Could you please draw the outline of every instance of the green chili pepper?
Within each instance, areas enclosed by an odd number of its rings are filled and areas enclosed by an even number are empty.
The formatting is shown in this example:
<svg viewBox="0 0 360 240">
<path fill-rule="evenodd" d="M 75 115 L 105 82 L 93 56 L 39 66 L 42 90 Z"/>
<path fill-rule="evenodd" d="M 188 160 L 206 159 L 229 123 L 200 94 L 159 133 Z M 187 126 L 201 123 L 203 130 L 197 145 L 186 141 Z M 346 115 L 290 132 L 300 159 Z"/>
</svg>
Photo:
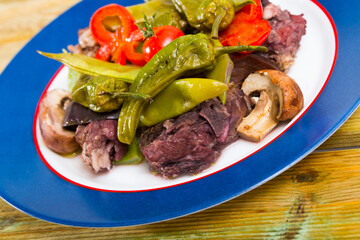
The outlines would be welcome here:
<svg viewBox="0 0 360 240">
<path fill-rule="evenodd" d="M 234 17 L 236 10 L 238 10 L 245 5 L 251 3 L 256 3 L 252 0 L 234 0 L 236 1 L 228 0 L 173 0 L 173 2 L 178 11 L 184 15 L 191 26 L 201 31 L 207 31 L 212 28 L 212 26 L 219 15 L 223 14 L 225 11 L 225 17 L 221 20 L 220 29 L 225 29 L 232 21 Z"/>
<path fill-rule="evenodd" d="M 56 54 L 50 53 L 46 53 L 38 51 L 40 54 L 52 59 L 56 60 L 73 69 L 78 72 L 83 73 L 87 75 L 112 77 L 118 79 L 120 79 L 125 82 L 132 83 L 141 69 L 141 67 L 132 65 L 125 65 L 125 66 L 113 63 L 103 61 L 83 55 L 72 53 L 67 53 L 67 52 Z"/>
<path fill-rule="evenodd" d="M 146 94 L 138 93 L 132 93 L 126 92 L 128 89 L 128 85 L 124 82 L 118 79 L 100 76 L 91 76 L 82 74 L 79 78 L 72 90 L 72 99 L 77 102 L 86 107 L 87 107 L 96 112 L 109 112 L 115 110 L 119 108 L 123 102 L 124 98 L 132 98 L 141 99 L 145 100 L 150 98 Z"/>
<path fill-rule="evenodd" d="M 134 82 L 130 87 L 129 92 L 148 94 L 152 99 L 161 91 L 173 81 L 183 75 L 192 71 L 201 69 L 205 70 L 214 66 L 216 57 L 228 53 L 240 51 L 244 52 L 251 51 L 267 51 L 267 48 L 262 46 L 235 46 L 225 47 L 215 46 L 214 42 L 210 37 L 200 33 L 195 35 L 186 35 L 178 38 L 159 51 L 143 68 L 139 73 Z M 118 125 L 118 137 L 121 142 L 129 144 L 133 139 L 139 122 L 140 116 L 146 102 L 141 100 L 125 100 L 119 116 Z"/>
<path fill-rule="evenodd" d="M 83 74 L 76 71 L 70 68 L 69 70 L 68 77 L 68 89 L 73 89 L 77 82 Z"/>
<path fill-rule="evenodd" d="M 140 118 L 140 125 L 147 126 L 151 126 L 170 118 L 180 115 L 190 110 L 199 104 L 204 101 L 218 96 L 229 88 L 226 84 L 215 80 L 202 78 L 190 78 L 188 79 L 180 79 L 173 82 L 157 95 L 152 102 L 145 107 Z"/>
<path fill-rule="evenodd" d="M 144 14 L 147 16 L 153 16 L 156 12 L 156 15 L 153 20 L 152 26 L 157 27 L 165 25 L 171 25 L 176 27 L 182 30 L 184 30 L 187 25 L 187 21 L 185 21 L 176 9 L 171 0 L 152 0 L 154 1 L 149 1 L 145 3 L 131 6 L 127 7 L 127 9 L 131 14 L 134 18 L 137 23 L 144 22 Z"/>
<path fill-rule="evenodd" d="M 135 138 L 133 142 L 128 146 L 128 150 L 126 154 L 118 161 L 113 161 L 114 165 L 124 165 L 137 164 L 141 163 L 144 159 L 144 157 L 141 151 L 139 146 L 138 139 Z"/>
<path fill-rule="evenodd" d="M 255 0 L 232 0 L 234 4 L 235 9 L 235 13 L 236 12 L 246 5 L 249 4 L 255 4 L 255 5 L 257 4 Z"/>
<path fill-rule="evenodd" d="M 231 74 L 233 70 L 234 66 L 234 64 L 228 54 L 224 54 L 216 58 L 214 67 L 213 69 L 209 71 L 205 71 L 204 73 L 207 78 L 214 79 L 227 84 L 230 80 Z M 226 103 L 226 91 L 224 91 L 219 97 L 223 105 Z M 214 40 L 214 43 L 218 46 L 222 46 L 219 40 Z"/>
</svg>

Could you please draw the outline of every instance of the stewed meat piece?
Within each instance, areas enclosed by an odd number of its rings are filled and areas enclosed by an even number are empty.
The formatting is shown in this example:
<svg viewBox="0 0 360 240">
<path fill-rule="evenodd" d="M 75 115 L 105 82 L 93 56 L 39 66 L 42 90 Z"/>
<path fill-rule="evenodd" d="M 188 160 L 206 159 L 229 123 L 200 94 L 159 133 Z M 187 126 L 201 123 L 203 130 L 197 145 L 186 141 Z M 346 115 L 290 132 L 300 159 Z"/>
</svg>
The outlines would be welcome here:
<svg viewBox="0 0 360 240">
<path fill-rule="evenodd" d="M 174 119 L 167 120 L 149 129 L 142 134 L 140 141 L 141 149 L 152 170 L 160 174 L 165 178 L 173 178 L 185 174 L 195 174 L 201 172 L 215 162 L 223 148 L 239 138 L 235 132 L 237 124 L 248 112 L 248 107 L 244 95 L 240 89 L 235 88 L 228 91 L 228 98 L 225 106 L 216 98 L 206 101 L 193 111 L 184 114 Z"/>
<path fill-rule="evenodd" d="M 279 6 L 272 4 L 267 1 L 263 1 L 264 10 L 263 13 L 263 17 L 269 21 L 271 27 L 271 31 L 269 36 L 264 44 L 268 49 L 268 53 L 262 54 L 273 60 L 281 67 L 283 71 L 287 72 L 292 65 L 294 64 L 294 60 L 297 52 L 300 46 L 301 37 L 306 34 L 306 20 L 303 18 L 303 14 L 297 15 L 293 15 L 287 10 L 281 10 Z"/>
<path fill-rule="evenodd" d="M 82 148 L 81 156 L 84 163 L 94 170 L 95 173 L 103 171 L 107 171 L 111 169 L 113 160 L 120 160 L 127 151 L 127 145 L 120 142 L 117 137 L 117 120 L 104 120 L 92 122 L 87 125 L 78 125 L 75 135 L 77 141 Z"/>
<path fill-rule="evenodd" d="M 78 44 L 74 45 L 69 45 L 68 48 L 69 51 L 75 53 L 89 56 L 90 57 L 94 57 L 100 46 L 95 40 L 92 35 L 91 31 L 89 27 L 85 27 L 87 28 L 80 29 L 78 32 Z"/>
</svg>

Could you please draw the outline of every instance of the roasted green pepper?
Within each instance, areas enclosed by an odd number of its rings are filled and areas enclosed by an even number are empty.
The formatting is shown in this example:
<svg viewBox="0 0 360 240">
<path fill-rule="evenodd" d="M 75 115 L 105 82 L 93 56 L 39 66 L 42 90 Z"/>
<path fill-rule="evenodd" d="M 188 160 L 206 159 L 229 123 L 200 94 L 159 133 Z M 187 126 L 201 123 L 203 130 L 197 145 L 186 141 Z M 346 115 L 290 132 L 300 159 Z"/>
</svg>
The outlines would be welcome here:
<svg viewBox="0 0 360 240">
<path fill-rule="evenodd" d="M 146 99 L 148 95 L 130 93 L 126 92 L 128 89 L 128 85 L 124 82 L 118 79 L 114 78 L 99 76 L 91 76 L 82 74 L 71 91 L 73 100 L 90 109 L 96 112 L 109 112 L 115 110 L 119 108 L 123 102 L 124 98 L 128 97 L 142 99 Z"/>
<path fill-rule="evenodd" d="M 138 139 L 135 138 L 133 142 L 129 145 L 127 153 L 118 161 L 113 161 L 114 165 L 128 165 L 137 164 L 141 163 L 144 159 L 145 158 L 141 151 L 139 146 Z"/>
<path fill-rule="evenodd" d="M 205 76 L 210 79 L 214 79 L 219 81 L 223 83 L 228 83 L 230 80 L 231 74 L 233 70 L 234 66 L 234 64 L 228 54 L 224 54 L 216 58 L 214 67 L 212 70 L 204 72 Z M 221 95 L 219 97 L 221 101 L 224 105 L 226 101 L 226 91 Z M 222 46 L 219 40 L 214 40 L 214 43 L 218 46 Z"/>
<path fill-rule="evenodd" d="M 98 76 L 103 76 L 115 78 L 121 80 L 125 82 L 132 83 L 141 69 L 140 66 L 129 65 L 125 65 L 125 66 L 113 63 L 103 61 L 83 55 L 72 53 L 61 53 L 57 54 L 49 53 L 45 53 L 38 50 L 38 53 L 52 59 L 56 60 L 73 69 L 79 72 L 87 75 Z"/>
<path fill-rule="evenodd" d="M 190 110 L 199 104 L 204 101 L 218 96 L 227 90 L 228 88 L 227 84 L 211 79 L 197 78 L 189 78 L 187 79 L 180 79 L 173 82 L 157 95 L 150 104 L 147 105 L 141 115 L 140 120 L 140 125 L 151 126 L 170 118 L 180 115 Z"/>
<path fill-rule="evenodd" d="M 182 17 L 176 9 L 171 0 L 152 0 L 154 1 L 149 1 L 145 3 L 131 6 L 127 7 L 127 9 L 131 14 L 134 18 L 137 23 L 144 22 L 144 14 L 147 16 L 154 16 L 152 24 L 153 27 L 157 27 L 165 25 L 171 25 L 176 27 L 182 30 L 184 30 L 187 25 L 187 23 Z"/>
<path fill-rule="evenodd" d="M 207 31 L 211 29 L 215 21 L 219 16 L 225 12 L 224 16 L 221 21 L 220 26 L 220 30 L 225 29 L 232 21 L 234 17 L 236 11 L 243 6 L 250 3 L 254 3 L 254 0 L 238 0 L 234 1 L 230 0 L 172 0 L 177 10 L 185 16 L 189 24 L 193 27 L 201 31 Z"/>
<path fill-rule="evenodd" d="M 186 35 L 178 38 L 159 51 L 141 70 L 129 90 L 130 92 L 147 94 L 152 98 L 160 92 L 173 81 L 185 74 L 195 70 L 205 70 L 213 67 L 215 62 L 216 57 L 227 53 L 240 51 L 244 52 L 249 51 L 267 51 L 267 48 L 262 46 L 235 46 L 225 47 L 215 46 L 213 39 L 204 34 L 199 33 L 195 35 Z M 134 138 L 141 114 L 146 102 L 142 100 L 127 100 L 126 98 L 120 113 L 118 123 L 118 137 L 121 142 L 130 144 Z"/>
</svg>

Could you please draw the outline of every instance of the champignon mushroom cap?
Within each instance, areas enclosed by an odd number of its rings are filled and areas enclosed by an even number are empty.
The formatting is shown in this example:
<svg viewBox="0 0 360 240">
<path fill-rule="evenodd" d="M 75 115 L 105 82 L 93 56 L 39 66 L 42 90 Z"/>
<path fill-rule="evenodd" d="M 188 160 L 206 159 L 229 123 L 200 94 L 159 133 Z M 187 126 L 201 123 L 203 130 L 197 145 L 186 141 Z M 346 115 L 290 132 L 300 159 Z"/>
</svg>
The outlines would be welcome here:
<svg viewBox="0 0 360 240">
<path fill-rule="evenodd" d="M 247 140 L 255 142 L 259 142 L 278 124 L 279 120 L 278 119 L 281 114 L 282 92 L 279 86 L 274 84 L 271 80 L 270 77 L 263 74 L 257 73 L 253 73 L 248 76 L 245 80 L 243 84 L 242 89 L 246 95 L 251 96 L 254 94 L 261 94 L 254 108 L 247 117 L 242 120 L 237 129 L 238 132 L 241 137 Z"/>
<path fill-rule="evenodd" d="M 45 144 L 48 148 L 57 153 L 64 154 L 69 154 L 77 151 L 80 147 L 76 141 L 74 132 L 66 129 L 62 127 L 62 122 L 64 117 L 67 104 L 71 99 L 70 93 L 64 90 L 60 89 L 55 89 L 46 93 L 42 100 L 40 104 L 39 113 L 39 124 L 42 137 Z"/>
<path fill-rule="evenodd" d="M 283 100 L 282 113 L 279 118 L 280 121 L 285 121 L 290 120 L 296 116 L 302 109 L 304 105 L 304 101 L 303 94 L 300 88 L 296 82 L 290 77 L 281 71 L 269 69 L 259 70 L 258 72 L 269 76 L 274 84 L 279 85 L 282 90 L 283 94 Z"/>
</svg>

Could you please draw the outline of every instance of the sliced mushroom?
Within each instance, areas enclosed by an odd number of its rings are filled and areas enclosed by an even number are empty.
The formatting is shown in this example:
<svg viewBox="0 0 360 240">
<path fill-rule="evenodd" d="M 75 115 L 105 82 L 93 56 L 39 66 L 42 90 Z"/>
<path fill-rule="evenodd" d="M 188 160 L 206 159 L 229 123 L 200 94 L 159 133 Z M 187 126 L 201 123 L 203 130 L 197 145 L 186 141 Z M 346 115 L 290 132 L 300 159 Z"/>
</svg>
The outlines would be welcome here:
<svg viewBox="0 0 360 240">
<path fill-rule="evenodd" d="M 55 89 L 46 93 L 40 105 L 39 112 L 39 122 L 41 134 L 45 144 L 50 149 L 55 152 L 62 154 L 69 154 L 77 151 L 80 147 L 76 141 L 74 132 L 63 128 L 62 123 L 65 113 L 66 106 L 70 100 L 70 93 L 64 90 L 60 89 Z"/>
<path fill-rule="evenodd" d="M 250 74 L 245 80 L 242 86 L 242 89 L 244 93 L 250 97 L 252 97 L 256 95 L 260 95 L 261 91 L 266 91 L 269 95 L 270 98 L 276 100 L 279 105 L 278 112 L 276 116 L 279 119 L 282 113 L 283 101 L 283 93 L 281 87 L 278 85 L 273 83 L 273 82 L 269 75 L 258 72 L 254 73 Z"/>
<path fill-rule="evenodd" d="M 286 121 L 291 119 L 299 113 L 303 107 L 304 102 L 302 93 L 300 88 L 294 80 L 280 71 L 276 70 L 265 69 L 249 75 L 245 80 L 242 86 L 244 93 L 250 97 L 260 94 L 260 97 L 255 107 L 252 111 L 240 124 L 237 129 L 240 135 L 244 138 L 253 141 L 260 141 L 277 125 L 278 121 Z"/>
<path fill-rule="evenodd" d="M 283 98 L 282 113 L 278 120 L 285 121 L 290 120 L 296 116 L 302 109 L 304 105 L 304 101 L 302 92 L 300 88 L 296 82 L 290 77 L 281 71 L 269 69 L 265 69 L 257 72 L 269 76 L 274 84 L 279 85 L 282 90 L 283 94 Z"/>
<path fill-rule="evenodd" d="M 257 102 L 255 107 L 248 116 L 244 118 L 238 127 L 237 130 L 240 136 L 245 139 L 251 141 L 258 142 L 262 140 L 279 122 L 278 118 L 281 116 L 282 99 L 282 93 L 281 88 L 277 85 L 273 84 L 269 76 L 263 74 L 257 73 L 253 73 L 248 76 L 243 83 L 242 90 L 249 96 L 256 94 L 261 94 Z"/>
</svg>

